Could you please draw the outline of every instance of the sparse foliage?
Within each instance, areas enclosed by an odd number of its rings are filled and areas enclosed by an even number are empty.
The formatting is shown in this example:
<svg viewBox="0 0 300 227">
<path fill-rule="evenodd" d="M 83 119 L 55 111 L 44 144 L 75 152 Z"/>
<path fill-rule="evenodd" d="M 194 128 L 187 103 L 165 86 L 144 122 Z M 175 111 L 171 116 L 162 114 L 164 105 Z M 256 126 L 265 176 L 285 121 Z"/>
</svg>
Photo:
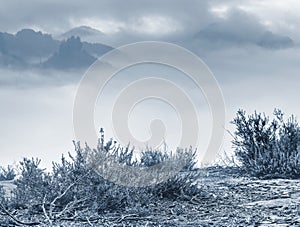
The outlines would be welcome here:
<svg viewBox="0 0 300 227">
<path fill-rule="evenodd" d="M 254 114 L 247 116 L 244 110 L 239 110 L 236 117 L 232 122 L 236 127 L 233 143 L 235 149 L 235 153 L 242 165 L 242 168 L 252 175 L 260 177 L 281 177 L 296 178 L 300 177 L 300 128 L 297 121 L 293 115 L 286 122 L 284 119 L 284 114 L 279 110 L 275 109 L 274 114 L 275 118 L 271 120 L 263 114 L 254 112 Z"/>
<path fill-rule="evenodd" d="M 186 150 L 179 150 L 172 155 L 158 150 L 153 150 L 149 148 L 142 152 L 139 159 L 134 157 L 134 149 L 129 146 L 123 147 L 118 145 L 112 140 L 105 142 L 104 137 L 104 133 L 102 130 L 100 136 L 96 149 L 91 149 L 87 144 L 82 148 L 79 142 L 74 142 L 75 154 L 69 153 L 67 158 L 62 155 L 61 162 L 53 164 L 52 172 L 48 173 L 39 167 L 41 159 L 25 159 L 20 162 L 20 178 L 14 182 L 17 186 L 14 192 L 14 196 L 6 203 L 7 207 L 18 209 L 25 209 L 28 215 L 40 215 L 44 218 L 37 223 L 47 223 L 51 225 L 57 221 L 62 220 L 86 220 L 86 218 L 95 215 L 100 215 L 109 212 L 132 210 L 140 210 L 154 203 L 164 200 L 168 201 L 183 200 L 190 201 L 201 191 L 192 183 L 196 180 L 197 171 L 188 171 L 194 169 L 195 159 L 195 152 L 191 148 Z M 175 160 L 185 163 L 183 170 L 188 172 L 179 172 L 174 174 L 166 181 L 148 186 L 138 187 L 131 187 L 118 184 L 103 177 L 95 168 L 92 164 L 97 164 L 98 170 L 107 168 L 109 163 L 118 163 L 122 166 L 137 167 L 147 168 L 159 164 L 165 161 L 170 161 L 167 163 L 176 163 Z M 103 158 L 111 162 L 100 162 L 95 163 L 93 157 L 103 161 Z M 119 169 L 114 169 L 115 175 L 123 176 Z M 10 214 L 10 211 L 3 206 L 6 213 Z"/>
<path fill-rule="evenodd" d="M 20 163 L 19 168 L 20 166 L 20 171 L 21 177 L 15 181 L 17 187 L 14 191 L 14 195 L 12 199 L 12 203 L 16 206 L 26 207 L 26 206 L 38 208 L 38 204 L 41 204 L 45 195 L 49 192 L 50 180 L 50 176 L 44 170 L 39 167 L 41 160 L 39 159 L 33 159 L 24 158 Z"/>
</svg>

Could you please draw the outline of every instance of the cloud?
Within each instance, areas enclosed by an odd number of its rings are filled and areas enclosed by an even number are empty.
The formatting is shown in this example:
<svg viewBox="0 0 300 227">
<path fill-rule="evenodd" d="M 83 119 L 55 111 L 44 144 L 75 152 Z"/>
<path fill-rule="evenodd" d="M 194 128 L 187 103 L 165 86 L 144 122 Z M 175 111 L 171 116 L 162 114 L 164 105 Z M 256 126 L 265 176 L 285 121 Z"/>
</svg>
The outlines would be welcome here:
<svg viewBox="0 0 300 227">
<path fill-rule="evenodd" d="M 282 1 L 262 0 L 264 1 L 258 0 L 252 0 L 254 1 L 249 1 L 245 4 L 236 3 L 241 9 L 256 16 L 256 17 L 261 23 L 266 25 L 269 29 L 276 33 L 285 34 L 292 37 L 296 40 L 299 40 L 300 34 L 298 27 L 300 26 L 300 13 L 299 15 L 300 6 L 299 1 L 295 0 Z"/>
<path fill-rule="evenodd" d="M 222 47 L 232 46 L 255 45 L 265 48 L 276 49 L 294 47 L 294 42 L 290 37 L 278 34 L 268 31 L 266 27 L 262 24 L 252 15 L 239 9 L 218 8 L 217 13 L 220 17 L 213 23 L 198 32 L 193 38 L 202 46 L 206 47 L 206 49 L 214 49 Z"/>
<path fill-rule="evenodd" d="M 52 159 L 59 160 L 60 153 L 74 150 L 71 141 L 74 137 L 72 129 L 72 107 L 77 86 L 73 85 L 79 80 L 80 76 L 70 73 L 55 72 L 47 74 L 43 71 L 34 73 L 25 71 L 13 73 L 9 71 L 0 71 L 1 79 L 5 75 L 10 85 L 2 85 L 5 81 L 1 80 L 0 99 L 2 110 L 0 114 L 0 121 L 3 138 L 0 142 L 4 159 L 2 159 L 0 165 L 11 164 L 14 160 L 18 161 L 23 156 L 40 156 L 43 160 L 43 164 L 49 167 Z M 300 113 L 299 105 L 297 105 L 299 94 L 298 84 L 300 83 L 298 58 L 300 58 L 300 53 L 298 49 L 284 49 L 276 51 L 266 50 L 258 47 L 243 49 L 234 47 L 210 52 L 204 59 L 214 74 L 219 82 L 225 98 L 227 113 L 226 128 L 233 129 L 228 122 L 233 118 L 235 111 L 239 108 L 243 108 L 250 112 L 256 109 L 270 114 L 275 107 L 281 108 L 288 115 L 292 113 L 299 117 Z M 190 89 L 189 84 L 193 81 L 185 80 L 180 80 L 180 74 L 174 78 L 174 72 L 167 74 L 167 71 L 162 71 L 164 75 L 168 75 L 184 87 L 200 107 L 203 115 L 203 104 L 199 99 L 204 97 Z M 111 109 L 113 101 L 107 96 L 118 94 L 125 82 L 121 81 L 112 83 L 111 86 L 106 87 L 107 91 L 103 105 Z M 142 131 L 148 124 L 141 120 L 146 119 L 143 115 L 145 109 L 137 109 L 137 121 L 132 126 L 132 131 L 138 130 Z M 165 116 L 160 105 L 153 109 L 147 105 L 147 113 Z M 96 122 L 95 127 L 104 126 L 107 133 L 111 128 L 110 124 L 102 125 L 100 120 Z M 232 139 L 228 136 L 224 147 L 226 151 L 231 149 L 230 140 Z M 208 136 L 209 125 L 203 124 L 202 133 Z M 102 113 L 107 110 L 99 107 L 100 113 L 96 112 L 97 120 L 102 118 Z M 58 84 L 64 78 L 70 78 L 73 84 L 66 83 Z M 140 77 L 149 75 L 132 70 Z M 154 70 L 144 70 L 158 76 L 161 70 L 154 74 Z M 209 119 L 204 114 L 202 121 Z M 115 135 L 109 133 L 108 138 Z M 175 129 L 174 137 L 178 136 Z M 73 81 L 76 76 L 77 81 Z"/>
<path fill-rule="evenodd" d="M 64 86 L 68 84 L 72 84 L 77 83 L 80 79 L 84 72 L 83 70 L 65 71 L 50 70 L 40 69 L 28 69 L 20 70 L 6 69 L 0 68 L 0 90 L 5 88 L 10 89 L 32 89 L 37 87 L 41 88 L 49 86 L 57 87 Z"/>
<path fill-rule="evenodd" d="M 208 4 L 204 1 L 191 0 L 183 3 L 182 1 L 174 0 L 161 1 L 157 0 L 141 2 L 137 0 L 119 1 L 115 0 L 107 1 L 99 1 L 93 0 L 88 2 L 80 0 L 76 0 L 71 2 L 66 1 L 63 3 L 57 0 L 52 1 L 48 0 L 42 2 L 35 0 L 30 0 L 27 3 L 14 0 L 1 4 L 0 14 L 3 20 L 0 21 L 2 29 L 9 31 L 16 31 L 26 26 L 34 26 L 46 31 L 53 33 L 69 29 L 77 23 L 90 21 L 99 21 L 99 25 L 97 29 L 101 28 L 101 24 L 107 23 L 116 27 L 121 26 L 126 28 L 131 26 L 135 23 L 144 23 L 150 25 L 146 18 L 157 17 L 170 18 L 165 21 L 159 20 L 164 23 L 169 20 L 190 21 L 192 15 L 199 15 L 203 18 L 208 14 L 206 9 Z"/>
<path fill-rule="evenodd" d="M 42 158 L 42 166 L 51 167 L 52 160 L 59 160 L 62 153 L 66 153 L 73 150 L 72 141 L 73 137 L 72 118 L 72 113 L 73 95 L 77 88 L 73 85 L 59 87 L 35 87 L 30 89 L 0 88 L 0 100 L 1 108 L 0 119 L 1 127 L 0 131 L 1 135 L 0 141 L 1 149 L 1 156 L 0 165 L 2 166 L 21 161 L 23 157 L 38 157 Z"/>
<path fill-rule="evenodd" d="M 151 35 L 152 34 L 161 34 L 159 35 L 169 34 L 177 31 L 182 29 L 181 26 L 176 23 L 176 21 L 171 18 L 169 18 L 161 16 L 144 16 L 146 17 L 141 17 L 137 22 L 133 23 L 133 25 L 131 29 L 135 32 L 147 34 Z"/>
<path fill-rule="evenodd" d="M 297 7 L 290 7 L 290 0 L 280 4 L 275 4 L 267 0 L 246 2 L 234 1 L 226 2 L 218 0 L 208 1 L 187 0 L 183 2 L 179 0 L 171 0 L 161 1 L 157 0 L 147 1 L 132 0 L 124 1 L 112 0 L 108 1 L 100 0 L 93 0 L 88 2 L 81 0 L 68 1 L 50 0 L 43 1 L 31 0 L 24 2 L 14 0 L 1 4 L 0 15 L 0 26 L 4 31 L 15 32 L 25 27 L 34 28 L 51 34 L 55 36 L 63 33 L 75 27 L 87 25 L 107 34 L 97 40 L 106 44 L 117 46 L 132 42 L 147 40 L 159 40 L 179 43 L 187 46 L 199 32 L 206 33 L 206 37 L 219 35 L 221 39 L 231 43 L 252 42 L 262 37 L 264 32 L 270 30 L 273 35 L 271 39 L 275 46 L 282 41 L 288 44 L 287 37 L 294 40 L 295 33 L 290 32 L 289 24 L 295 27 L 298 22 L 292 21 L 297 18 L 299 22 Z M 283 9 L 292 11 L 283 18 L 279 10 L 284 5 Z M 269 3 L 275 6 L 274 12 L 268 7 Z M 261 43 L 267 43 L 264 39 Z"/>
</svg>

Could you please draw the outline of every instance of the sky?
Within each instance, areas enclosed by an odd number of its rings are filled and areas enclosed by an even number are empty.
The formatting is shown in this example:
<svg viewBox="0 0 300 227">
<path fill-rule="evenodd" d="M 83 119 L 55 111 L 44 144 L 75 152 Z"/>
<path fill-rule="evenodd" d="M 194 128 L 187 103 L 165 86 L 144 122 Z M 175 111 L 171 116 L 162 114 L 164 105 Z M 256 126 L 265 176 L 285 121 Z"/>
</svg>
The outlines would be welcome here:
<svg viewBox="0 0 300 227">
<path fill-rule="evenodd" d="M 203 59 L 215 76 L 222 90 L 226 106 L 226 129 L 235 130 L 229 123 L 238 109 L 243 108 L 250 112 L 256 110 L 270 114 L 276 106 L 288 115 L 293 114 L 300 117 L 300 108 L 298 104 L 299 90 L 300 54 L 299 50 L 300 32 L 300 2 L 295 0 L 279 1 L 270 0 L 236 1 L 190 1 L 165 0 L 141 1 L 137 0 L 119 1 L 115 0 L 107 1 L 63 1 L 54 0 L 40 1 L 36 0 L 20 1 L 14 0 L 8 1 L 0 0 L 0 32 L 15 33 L 24 27 L 51 34 L 56 37 L 75 27 L 88 26 L 103 32 L 96 41 L 116 47 L 138 41 L 154 40 L 174 43 L 188 49 Z M 0 115 L 1 133 L 0 145 L 1 151 L 0 166 L 19 161 L 23 156 L 37 156 L 43 159 L 43 165 L 49 166 L 52 160 L 59 160 L 60 154 L 73 150 L 72 142 L 74 135 L 72 120 L 73 103 L 80 76 L 71 81 L 72 72 L 55 72 L 30 70 L 22 71 L 14 69 L 0 69 L 0 99 L 1 111 Z M 205 141 L 200 144 L 201 149 L 205 149 L 208 143 L 211 119 L 207 113 L 208 107 L 199 100 L 198 107 L 202 130 L 200 134 Z M 147 122 L 155 115 L 165 119 L 170 126 L 168 130 L 172 132 L 180 130 L 169 121 L 175 117 L 174 113 L 166 114 L 169 107 L 162 108 L 160 103 L 150 105 L 155 111 L 146 117 Z M 105 102 L 94 110 L 97 114 L 96 125 L 104 125 L 109 136 L 113 136 L 113 130 L 103 117 L 106 113 L 100 108 L 110 104 L 107 97 Z M 147 127 L 141 116 L 145 110 L 148 114 L 151 109 L 145 104 L 135 110 L 137 123 L 131 123 L 140 132 Z M 187 80 L 173 79 L 185 88 L 194 100 L 203 99 L 203 95 L 194 93 Z M 231 151 L 230 137 L 226 132 L 221 151 Z M 108 85 L 120 90 L 121 80 L 116 79 L 115 84 Z M 142 133 L 132 133 L 143 138 L 147 138 L 147 129 Z M 292 41 L 293 46 L 284 46 L 287 39 Z M 114 92 L 107 91 L 107 96 L 113 99 Z M 169 133 L 173 139 L 178 137 L 177 133 Z M 160 72 L 153 69 L 153 74 Z M 134 122 L 134 118 L 130 118 L 130 122 Z"/>
<path fill-rule="evenodd" d="M 87 2 L 82 0 L 68 1 L 47 0 L 45 1 L 31 0 L 24 2 L 20 2 L 16 0 L 10 1 L 2 1 L 0 12 L 0 27 L 2 31 L 15 32 L 25 27 L 29 27 L 52 34 L 57 34 L 62 33 L 74 27 L 82 25 L 90 26 L 101 31 L 106 34 L 119 34 L 117 44 L 124 44 L 125 40 L 130 38 L 149 39 L 165 39 L 174 40 L 186 37 L 190 38 L 208 25 L 229 19 L 226 29 L 232 32 L 236 32 L 241 36 L 243 32 L 247 31 L 246 35 L 250 35 L 263 28 L 298 39 L 300 34 L 298 27 L 300 19 L 299 12 L 300 8 L 299 3 L 295 0 L 280 1 L 264 0 L 260 1 L 256 0 L 252 1 L 206 1 L 188 0 L 184 2 L 176 0 L 169 0 L 161 1 L 157 0 L 147 1 L 130 0 L 126 1 L 110 0 L 112 1 L 100 1 L 94 0 Z M 246 28 L 242 25 L 248 25 Z"/>
</svg>

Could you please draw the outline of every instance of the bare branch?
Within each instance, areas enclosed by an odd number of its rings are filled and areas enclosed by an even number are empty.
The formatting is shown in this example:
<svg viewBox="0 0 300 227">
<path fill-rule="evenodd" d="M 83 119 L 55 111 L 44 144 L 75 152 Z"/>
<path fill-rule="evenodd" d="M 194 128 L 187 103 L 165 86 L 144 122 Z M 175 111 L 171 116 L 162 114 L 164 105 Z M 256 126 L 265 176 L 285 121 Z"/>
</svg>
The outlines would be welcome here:
<svg viewBox="0 0 300 227">
<path fill-rule="evenodd" d="M 44 215 L 49 223 L 51 225 L 52 225 L 52 221 L 48 215 L 45 207 L 46 197 L 46 196 L 45 194 L 43 201 L 42 207 Z"/>
<path fill-rule="evenodd" d="M 24 222 L 18 219 L 12 214 L 0 203 L 0 207 L 6 215 L 7 215 L 18 225 L 34 226 L 42 224 L 39 222 Z"/>
<path fill-rule="evenodd" d="M 55 204 L 57 200 L 62 198 L 71 188 L 72 187 L 76 184 L 74 183 L 70 185 L 69 185 L 65 191 L 54 199 L 51 203 L 50 205 L 49 214 L 52 219 L 53 219 L 53 209 L 55 208 L 56 204 Z"/>
</svg>

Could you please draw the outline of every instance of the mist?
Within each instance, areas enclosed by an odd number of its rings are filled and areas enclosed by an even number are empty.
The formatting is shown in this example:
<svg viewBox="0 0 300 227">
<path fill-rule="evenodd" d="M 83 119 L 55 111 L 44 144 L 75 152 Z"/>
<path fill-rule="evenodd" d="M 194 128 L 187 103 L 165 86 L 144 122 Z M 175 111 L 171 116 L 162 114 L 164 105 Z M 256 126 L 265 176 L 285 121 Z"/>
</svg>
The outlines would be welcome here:
<svg viewBox="0 0 300 227">
<path fill-rule="evenodd" d="M 1 132 L 0 146 L 2 150 L 1 155 L 0 165 L 6 165 L 18 162 L 24 157 L 38 157 L 42 159 L 42 166 L 50 168 L 52 161 L 58 161 L 63 153 L 74 152 L 72 141 L 76 139 L 73 130 L 72 113 L 74 99 L 79 81 L 84 72 L 35 70 L 28 71 L 8 70 L 1 70 L 0 99 L 1 108 L 0 117 Z M 298 65 L 299 53 L 298 49 L 293 49 L 273 51 L 265 51 L 261 48 L 253 49 L 232 48 L 203 54 L 203 59 L 214 74 L 221 87 L 226 105 L 226 126 L 221 126 L 233 132 L 234 128 L 230 123 L 239 108 L 245 109 L 249 114 L 256 110 L 272 116 L 274 108 L 280 108 L 288 117 L 292 114 L 299 118 L 300 112 L 298 101 L 300 94 L 298 87 L 300 82 Z M 210 138 L 212 118 L 204 96 L 185 75 L 167 67 L 143 65 L 130 68 L 116 76 L 106 87 L 95 106 L 95 130 L 104 127 L 107 139 L 116 137 L 112 129 L 110 114 L 113 102 L 122 88 L 131 82 L 141 78 L 151 76 L 162 77 L 172 81 L 183 88 L 191 98 L 196 106 L 198 113 L 200 127 L 198 149 L 203 153 L 207 147 Z M 153 100 L 148 100 L 136 106 L 129 117 L 129 127 L 133 136 L 141 140 L 146 140 L 150 135 L 149 127 L 151 120 L 159 118 L 165 123 L 167 131 L 166 141 L 171 149 L 175 149 L 180 133 L 180 120 L 172 108 L 164 103 Z M 233 152 L 231 145 L 231 136 L 226 132 L 220 151 Z"/>
</svg>

